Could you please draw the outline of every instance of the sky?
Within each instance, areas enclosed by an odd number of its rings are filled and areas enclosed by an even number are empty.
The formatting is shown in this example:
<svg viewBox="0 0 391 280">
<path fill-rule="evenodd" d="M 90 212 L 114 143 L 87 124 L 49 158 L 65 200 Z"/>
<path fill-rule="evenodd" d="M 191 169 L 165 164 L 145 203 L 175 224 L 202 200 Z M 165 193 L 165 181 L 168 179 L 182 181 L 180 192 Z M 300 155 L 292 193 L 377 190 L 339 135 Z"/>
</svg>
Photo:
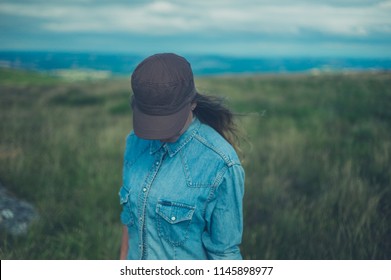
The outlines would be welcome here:
<svg viewBox="0 0 391 280">
<path fill-rule="evenodd" d="M 0 0 L 0 50 L 30 50 L 149 54 L 159 52 L 175 52 L 183 54 L 207 54 L 260 57 L 270 56 L 287 57 L 358 57 L 391 58 L 391 0 L 225 0 L 199 0 L 195 1 L 177 0 L 154 1 L 124 0 Z"/>
</svg>

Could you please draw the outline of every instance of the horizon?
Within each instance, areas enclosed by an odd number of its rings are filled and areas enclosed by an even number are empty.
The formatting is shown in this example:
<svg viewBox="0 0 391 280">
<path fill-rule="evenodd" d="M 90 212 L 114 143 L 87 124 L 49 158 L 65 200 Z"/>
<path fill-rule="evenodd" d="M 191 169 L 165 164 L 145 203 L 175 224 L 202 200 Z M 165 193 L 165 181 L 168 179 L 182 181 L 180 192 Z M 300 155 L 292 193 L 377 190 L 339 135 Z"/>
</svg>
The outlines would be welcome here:
<svg viewBox="0 0 391 280">
<path fill-rule="evenodd" d="M 192 66 L 193 71 L 195 75 L 236 74 L 277 73 L 288 73 L 309 72 L 316 73 L 320 72 L 363 71 L 391 71 L 391 58 L 381 58 L 317 57 L 243 57 L 223 55 L 215 55 L 191 54 L 184 56 Z M 71 71 L 104 72 L 108 75 L 125 75 L 132 72 L 136 65 L 146 57 L 137 53 L 129 54 L 112 53 L 53 51 L 0 51 L 0 68 L 8 68 L 55 72 L 62 71 L 68 72 Z"/>
<path fill-rule="evenodd" d="M 383 55 L 385 56 L 374 55 L 364 56 L 366 55 L 338 54 L 324 54 L 320 55 L 300 54 L 302 55 L 294 54 L 258 54 L 260 55 L 252 54 L 230 54 L 210 52 L 176 52 L 168 50 L 164 50 L 156 52 L 117 51 L 97 50 L 84 50 L 48 49 L 0 49 L 0 53 L 43 53 L 47 54 L 51 53 L 56 54 L 65 54 L 96 55 L 109 56 L 113 55 L 126 56 L 135 56 L 143 58 L 158 53 L 174 53 L 186 57 L 190 56 L 197 57 L 219 57 L 224 58 L 247 59 L 330 59 L 375 60 L 391 60 L 391 56 Z"/>
</svg>

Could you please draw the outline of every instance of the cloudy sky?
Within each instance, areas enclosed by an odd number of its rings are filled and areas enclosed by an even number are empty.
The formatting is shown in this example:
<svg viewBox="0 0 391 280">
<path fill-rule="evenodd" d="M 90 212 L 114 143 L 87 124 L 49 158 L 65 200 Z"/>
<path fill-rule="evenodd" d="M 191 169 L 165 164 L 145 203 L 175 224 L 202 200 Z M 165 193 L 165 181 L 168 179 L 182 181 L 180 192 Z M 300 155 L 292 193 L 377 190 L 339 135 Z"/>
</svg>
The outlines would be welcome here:
<svg viewBox="0 0 391 280">
<path fill-rule="evenodd" d="M 196 1 L 174 0 L 151 1 L 144 0 L 0 0 L 0 50 L 39 50 L 62 51 L 113 52 L 147 54 L 156 52 L 171 51 L 187 54 L 216 54 L 242 56 L 338 56 L 363 57 L 391 57 L 391 0 L 200 0 Z"/>
</svg>

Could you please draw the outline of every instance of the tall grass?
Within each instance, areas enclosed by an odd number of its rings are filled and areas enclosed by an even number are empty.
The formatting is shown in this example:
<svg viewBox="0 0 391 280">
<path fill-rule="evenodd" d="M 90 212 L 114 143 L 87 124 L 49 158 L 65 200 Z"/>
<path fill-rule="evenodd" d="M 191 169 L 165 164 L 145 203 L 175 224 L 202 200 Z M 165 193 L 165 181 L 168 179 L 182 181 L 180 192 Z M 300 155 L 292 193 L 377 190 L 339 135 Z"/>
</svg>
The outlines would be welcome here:
<svg viewBox="0 0 391 280">
<path fill-rule="evenodd" d="M 243 250 L 246 257 L 252 259 L 389 259 L 391 255 L 390 221 L 391 189 L 391 129 L 391 74 L 366 74 L 305 76 L 226 78 L 204 85 L 222 94 L 232 92 L 236 94 L 226 96 L 237 110 L 248 114 L 243 120 L 243 127 L 248 133 L 251 145 L 246 151 L 245 166 L 247 173 L 247 190 L 245 200 L 245 228 Z"/>
<path fill-rule="evenodd" d="M 390 229 L 391 211 L 390 203 L 391 199 L 391 73 L 361 73 L 320 75 L 223 77 L 199 78 L 196 82 L 200 91 L 226 97 L 230 106 L 241 115 L 238 120 L 246 139 L 242 144 L 242 156 L 246 174 L 246 189 L 244 205 L 245 225 L 242 249 L 245 259 L 389 259 L 391 255 Z M 129 81 L 120 79 L 72 83 L 43 75 L 1 70 L 0 76 L 0 181 L 16 195 L 35 204 L 40 216 L 26 236 L 12 237 L 4 232 L 0 233 L 0 259 L 116 259 L 119 255 L 120 233 L 118 190 L 121 183 L 122 158 L 125 137 L 131 128 L 131 113 L 129 107 Z"/>
</svg>

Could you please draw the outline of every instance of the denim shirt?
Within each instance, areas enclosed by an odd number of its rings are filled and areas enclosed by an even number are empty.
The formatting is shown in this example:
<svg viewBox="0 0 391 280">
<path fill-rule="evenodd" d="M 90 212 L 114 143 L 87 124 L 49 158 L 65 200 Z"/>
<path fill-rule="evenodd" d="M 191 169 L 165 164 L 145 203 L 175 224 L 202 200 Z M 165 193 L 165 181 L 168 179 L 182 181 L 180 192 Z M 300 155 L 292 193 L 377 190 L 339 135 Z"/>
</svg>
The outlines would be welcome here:
<svg viewBox="0 0 391 280">
<path fill-rule="evenodd" d="M 158 140 L 148 140 L 140 139 L 132 132 L 127 136 L 123 170 L 123 184 L 119 191 L 120 201 L 122 206 L 121 221 L 128 229 L 128 259 L 242 259 L 239 247 L 241 242 L 243 225 L 242 203 L 244 191 L 244 171 L 236 153 L 230 144 L 213 129 L 195 118 L 185 133 L 174 143 L 165 143 Z"/>
</svg>

